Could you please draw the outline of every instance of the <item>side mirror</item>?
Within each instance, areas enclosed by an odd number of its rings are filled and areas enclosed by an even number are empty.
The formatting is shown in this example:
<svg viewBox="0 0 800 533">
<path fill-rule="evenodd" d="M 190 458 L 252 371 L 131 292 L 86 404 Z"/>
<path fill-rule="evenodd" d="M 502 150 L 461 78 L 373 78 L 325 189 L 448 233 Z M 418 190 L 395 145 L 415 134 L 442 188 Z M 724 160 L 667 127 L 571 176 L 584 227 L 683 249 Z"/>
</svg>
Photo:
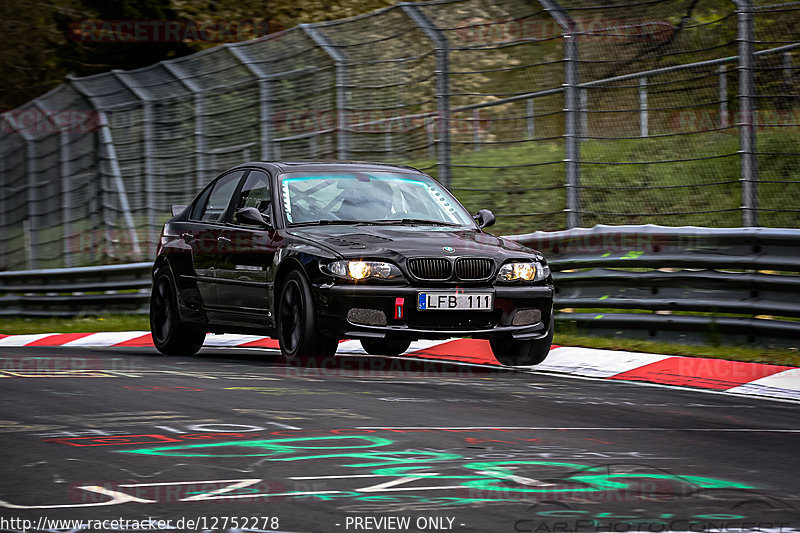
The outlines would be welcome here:
<svg viewBox="0 0 800 533">
<path fill-rule="evenodd" d="M 264 228 L 270 227 L 270 224 L 255 207 L 245 207 L 236 211 L 236 218 L 239 223 L 247 225 L 255 225 Z"/>
<path fill-rule="evenodd" d="M 483 228 L 491 226 L 495 223 L 496 219 L 495 215 L 491 211 L 487 209 L 482 209 L 472 218 L 478 222 L 480 228 Z"/>
</svg>

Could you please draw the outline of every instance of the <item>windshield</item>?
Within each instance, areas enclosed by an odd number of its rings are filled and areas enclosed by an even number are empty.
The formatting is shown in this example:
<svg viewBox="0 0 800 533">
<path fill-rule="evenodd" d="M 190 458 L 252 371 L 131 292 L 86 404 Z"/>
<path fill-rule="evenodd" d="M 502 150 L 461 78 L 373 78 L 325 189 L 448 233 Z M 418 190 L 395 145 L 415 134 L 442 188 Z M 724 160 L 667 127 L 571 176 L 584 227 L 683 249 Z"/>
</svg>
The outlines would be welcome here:
<svg viewBox="0 0 800 533">
<path fill-rule="evenodd" d="M 475 227 L 470 215 L 445 188 L 429 177 L 418 174 L 404 174 L 384 172 L 353 172 L 333 173 L 298 172 L 283 174 L 279 180 L 283 209 L 288 222 L 293 225 L 318 223 L 421 224 L 464 226 Z"/>
</svg>

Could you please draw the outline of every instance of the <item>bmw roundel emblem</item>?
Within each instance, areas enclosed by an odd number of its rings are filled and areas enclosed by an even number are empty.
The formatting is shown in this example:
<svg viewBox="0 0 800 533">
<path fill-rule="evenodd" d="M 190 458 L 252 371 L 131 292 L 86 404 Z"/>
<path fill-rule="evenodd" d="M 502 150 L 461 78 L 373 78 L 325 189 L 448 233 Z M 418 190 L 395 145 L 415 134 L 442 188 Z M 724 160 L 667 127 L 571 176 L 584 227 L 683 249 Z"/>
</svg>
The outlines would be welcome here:
<svg viewBox="0 0 800 533">
<path fill-rule="evenodd" d="M 446 252 L 451 253 L 455 252 L 455 248 L 454 248 L 450 246 L 446 246 L 442 249 Z"/>
</svg>

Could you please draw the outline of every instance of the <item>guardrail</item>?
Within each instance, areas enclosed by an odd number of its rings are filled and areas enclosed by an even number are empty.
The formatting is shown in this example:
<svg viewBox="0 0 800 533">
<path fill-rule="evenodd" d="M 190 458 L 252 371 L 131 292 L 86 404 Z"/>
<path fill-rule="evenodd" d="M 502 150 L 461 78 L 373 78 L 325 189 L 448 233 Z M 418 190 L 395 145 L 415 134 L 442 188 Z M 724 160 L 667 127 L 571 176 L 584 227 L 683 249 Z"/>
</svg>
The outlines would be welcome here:
<svg viewBox="0 0 800 533">
<path fill-rule="evenodd" d="M 550 262 L 556 285 L 556 319 L 561 331 L 686 343 L 800 346 L 800 319 L 800 293 L 800 229 L 668 227 L 641 225 L 637 226 L 599 226 L 555 232 L 539 232 L 508 237 L 542 251 Z M 0 272 L 0 316 L 67 316 L 110 313 L 148 313 L 151 262 L 120 265 L 11 272 Z"/>
<path fill-rule="evenodd" d="M 38 317 L 92 315 L 117 313 L 122 314 L 126 313 L 145 314 L 149 312 L 151 262 L 135 263 L 101 266 L 0 272 L 0 317 Z"/>
<path fill-rule="evenodd" d="M 599 226 L 555 232 L 538 232 L 509 238 L 542 251 L 548 259 L 554 272 L 558 330 L 571 330 L 592 335 L 613 336 L 695 344 L 724 344 L 800 346 L 800 321 L 790 320 L 800 316 L 800 229 L 667 227 L 644 225 L 640 226 Z"/>
</svg>

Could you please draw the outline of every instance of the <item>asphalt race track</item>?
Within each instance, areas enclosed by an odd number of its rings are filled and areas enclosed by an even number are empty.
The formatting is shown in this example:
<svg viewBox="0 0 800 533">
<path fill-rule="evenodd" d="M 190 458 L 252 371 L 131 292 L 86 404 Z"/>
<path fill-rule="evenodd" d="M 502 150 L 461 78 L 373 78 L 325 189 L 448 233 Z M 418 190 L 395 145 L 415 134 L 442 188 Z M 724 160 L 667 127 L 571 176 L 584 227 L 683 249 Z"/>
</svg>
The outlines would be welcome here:
<svg viewBox="0 0 800 533">
<path fill-rule="evenodd" d="M 800 528 L 800 416 L 797 403 L 745 398 L 659 386 L 575 378 L 447 362 L 341 356 L 309 367 L 285 365 L 270 350 L 204 348 L 196 357 L 165 357 L 150 348 L 28 348 L 4 348 L 0 424 L 3 453 L 0 480 L 0 530 L 207 531 L 469 531 L 492 532 L 610 531 L 784 531 Z"/>
</svg>

